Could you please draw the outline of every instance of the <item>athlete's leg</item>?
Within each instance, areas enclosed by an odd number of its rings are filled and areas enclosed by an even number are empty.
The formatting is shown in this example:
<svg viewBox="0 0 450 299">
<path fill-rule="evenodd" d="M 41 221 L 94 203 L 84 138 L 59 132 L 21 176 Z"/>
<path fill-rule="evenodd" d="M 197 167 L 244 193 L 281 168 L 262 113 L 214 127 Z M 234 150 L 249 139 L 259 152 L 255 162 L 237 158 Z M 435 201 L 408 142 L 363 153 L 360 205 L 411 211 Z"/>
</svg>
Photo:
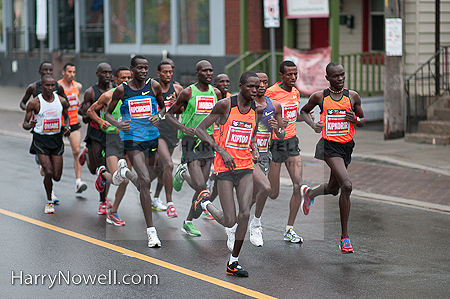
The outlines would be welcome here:
<svg viewBox="0 0 450 299">
<path fill-rule="evenodd" d="M 111 213 L 113 213 L 117 212 L 119 206 L 121 201 L 122 200 L 125 193 L 126 188 L 128 184 L 128 180 L 126 178 L 118 187 L 115 194 L 115 198 L 112 209 L 111 208 Z M 109 172 L 105 172 L 101 175 L 109 182 L 112 183 L 112 177 L 111 173 L 114 173 L 118 168 L 117 166 L 119 158 L 113 155 L 106 158 L 107 165 Z M 129 162 L 129 170 L 131 166 Z"/>
<path fill-rule="evenodd" d="M 220 201 L 222 209 L 221 211 L 212 204 L 208 204 L 207 207 L 208 212 L 212 214 L 215 220 L 222 225 L 226 227 L 230 227 L 234 226 L 237 220 L 236 217 L 236 209 L 233 196 L 233 182 L 226 180 L 222 180 L 218 179 L 217 182 L 219 194 Z"/>
<path fill-rule="evenodd" d="M 91 167 L 95 167 L 96 170 L 99 166 L 106 165 L 106 160 L 102 152 L 103 151 L 101 143 L 97 141 L 93 140 L 91 140 L 91 141 L 93 156 L 91 161 L 90 159 Z M 108 193 L 109 189 L 109 183 L 107 183 L 103 192 L 100 193 L 100 199 L 101 203 L 106 201 L 106 197 Z"/>
<path fill-rule="evenodd" d="M 255 211 L 255 217 L 260 218 L 266 202 L 268 196 L 271 190 L 271 186 L 268 178 L 264 174 L 258 164 L 255 164 L 253 174 L 253 179 L 254 183 L 253 194 L 257 193 L 256 194 L 252 202 L 252 206 L 256 202 Z"/>
<path fill-rule="evenodd" d="M 250 172 L 240 179 L 238 186 L 236 188 L 236 193 L 239 209 L 237 220 L 238 225 L 236 231 L 235 238 L 235 242 L 232 254 L 233 257 L 238 257 L 247 231 L 248 223 L 250 212 L 253 190 L 253 176 Z"/>
<path fill-rule="evenodd" d="M 53 167 L 50 156 L 48 155 L 41 154 L 37 153 L 38 157 L 40 163 L 43 168 L 44 172 L 44 178 L 43 182 L 46 193 L 47 199 L 48 202 L 52 201 L 51 196 L 53 184 Z"/>
<path fill-rule="evenodd" d="M 350 209 L 351 204 L 350 201 L 350 195 L 352 191 L 352 184 L 349 178 L 348 172 L 343 159 L 340 157 L 329 157 L 325 154 L 325 160 L 328 165 L 331 169 L 337 181 L 338 181 L 341 192 L 339 199 L 340 216 L 341 222 L 341 227 L 342 231 L 341 238 L 348 238 L 348 232 L 347 228 Z"/>
<path fill-rule="evenodd" d="M 159 138 L 158 148 L 159 160 L 158 162 L 162 168 L 163 174 L 162 172 L 163 183 L 165 190 L 166 198 L 166 202 L 172 202 L 173 178 L 172 174 L 173 170 L 173 164 L 171 156 L 174 149 L 170 150 L 166 142 L 163 138 Z M 159 177 L 158 180 L 159 183 Z"/>
<path fill-rule="evenodd" d="M 73 155 L 74 161 L 74 167 L 76 176 L 76 180 L 81 178 L 81 170 L 82 168 L 78 160 L 78 157 L 80 153 L 81 135 L 81 134 L 80 130 L 76 130 L 72 132 L 71 132 L 68 138 L 69 140 Z"/>
<path fill-rule="evenodd" d="M 194 160 L 196 161 L 189 162 L 187 166 L 191 177 L 192 182 L 189 184 L 195 191 L 192 201 L 193 203 L 197 198 L 198 194 L 202 191 L 206 189 L 206 181 L 209 175 L 210 168 L 211 166 L 212 160 L 204 161 Z M 190 210 L 186 220 L 192 221 L 193 217 Z"/>
<path fill-rule="evenodd" d="M 50 157 L 52 165 L 53 173 L 53 180 L 58 182 L 61 178 L 63 169 L 63 156 L 61 155 L 51 155 Z"/>
<path fill-rule="evenodd" d="M 270 198 L 275 199 L 278 197 L 279 193 L 280 181 L 280 177 L 281 163 L 278 163 L 271 161 L 268 176 L 268 178 L 270 182 L 271 187 L 271 191 L 269 195 Z"/>
<path fill-rule="evenodd" d="M 301 198 L 300 187 L 302 183 L 302 160 L 300 155 L 296 156 L 291 156 L 286 159 L 285 164 L 293 184 L 293 191 L 290 202 L 289 208 L 288 226 L 293 226 L 301 203 Z"/>
</svg>

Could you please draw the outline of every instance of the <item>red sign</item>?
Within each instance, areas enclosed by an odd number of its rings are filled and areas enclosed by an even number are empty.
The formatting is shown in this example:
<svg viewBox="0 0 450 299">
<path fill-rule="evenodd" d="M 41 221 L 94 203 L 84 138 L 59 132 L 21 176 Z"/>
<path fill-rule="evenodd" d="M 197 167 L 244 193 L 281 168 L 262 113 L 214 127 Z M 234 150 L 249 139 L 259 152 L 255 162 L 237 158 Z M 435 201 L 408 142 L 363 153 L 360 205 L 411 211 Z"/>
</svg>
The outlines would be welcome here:
<svg viewBox="0 0 450 299">
<path fill-rule="evenodd" d="M 268 150 L 271 134 L 270 132 L 260 132 L 258 131 L 256 135 L 256 139 L 258 150 L 259 148 L 259 152 L 268 152 Z"/>
<path fill-rule="evenodd" d="M 214 106 L 214 99 L 216 99 L 212 96 L 197 96 L 196 99 L 196 114 L 210 114 Z"/>
<path fill-rule="evenodd" d="M 152 115 L 152 111 L 151 100 L 149 97 L 148 99 L 144 99 L 128 100 L 130 115 L 133 118 L 141 118 L 148 117 Z"/>
<path fill-rule="evenodd" d="M 58 119 L 44 119 L 43 128 L 43 133 L 58 132 L 60 131 L 60 120 Z"/>
<path fill-rule="evenodd" d="M 251 140 L 252 130 L 251 128 L 238 128 L 231 126 L 230 125 L 226 141 L 225 147 L 237 149 L 247 149 L 249 146 Z"/>
</svg>

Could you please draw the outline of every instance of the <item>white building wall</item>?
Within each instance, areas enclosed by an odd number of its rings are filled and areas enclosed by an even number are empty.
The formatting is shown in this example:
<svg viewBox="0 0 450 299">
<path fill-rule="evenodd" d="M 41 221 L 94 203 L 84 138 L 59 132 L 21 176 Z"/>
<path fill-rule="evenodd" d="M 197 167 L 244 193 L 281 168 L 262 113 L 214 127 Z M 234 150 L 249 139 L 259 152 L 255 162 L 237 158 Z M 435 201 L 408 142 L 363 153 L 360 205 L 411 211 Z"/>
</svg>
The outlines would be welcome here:
<svg viewBox="0 0 450 299">
<path fill-rule="evenodd" d="M 341 3 L 341 11 L 340 15 L 352 15 L 354 18 L 354 25 L 352 30 L 344 25 L 339 25 L 339 35 L 340 41 L 339 46 L 341 55 L 348 54 L 358 53 L 362 52 L 362 1 L 342 0 Z"/>
</svg>

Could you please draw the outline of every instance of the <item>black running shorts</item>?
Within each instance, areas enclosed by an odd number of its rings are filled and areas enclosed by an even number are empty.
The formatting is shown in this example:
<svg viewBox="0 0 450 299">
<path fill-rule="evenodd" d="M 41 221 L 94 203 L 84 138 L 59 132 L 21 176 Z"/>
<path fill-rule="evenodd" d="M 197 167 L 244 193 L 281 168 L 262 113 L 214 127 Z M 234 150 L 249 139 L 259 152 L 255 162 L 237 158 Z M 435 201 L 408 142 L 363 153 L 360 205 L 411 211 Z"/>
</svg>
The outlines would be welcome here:
<svg viewBox="0 0 450 299">
<path fill-rule="evenodd" d="M 64 152 L 64 145 L 62 135 L 62 133 L 55 134 L 51 135 L 43 135 L 33 132 L 33 138 L 32 143 L 29 150 L 30 154 L 35 154 L 33 155 L 40 154 L 48 155 L 61 156 Z"/>
<path fill-rule="evenodd" d="M 195 137 L 186 136 L 181 140 L 182 148 L 182 156 L 181 163 L 187 163 L 199 160 L 200 161 L 208 161 L 214 159 L 214 151 L 209 147 L 202 143 L 201 140 Z"/>
<path fill-rule="evenodd" d="M 148 141 L 144 141 L 142 142 L 125 140 L 123 143 L 123 146 L 126 152 L 127 151 L 137 150 L 143 152 L 144 152 L 146 158 L 150 158 L 154 157 L 157 151 L 158 145 L 158 138 Z"/>
<path fill-rule="evenodd" d="M 120 138 L 119 134 L 110 134 L 106 133 L 106 147 L 105 151 L 106 157 L 112 156 L 116 156 L 120 159 L 124 156 L 125 150 L 124 152 L 123 144 Z"/>
<path fill-rule="evenodd" d="M 272 161 L 278 163 L 283 163 L 288 157 L 295 156 L 300 156 L 299 141 L 298 139 L 295 135 L 294 137 L 287 139 L 282 140 L 272 139 L 271 145 L 270 146 L 270 150 L 272 154 Z"/>
<path fill-rule="evenodd" d="M 242 169 L 238 170 L 234 170 L 223 172 L 217 173 L 216 176 L 216 180 L 225 180 L 233 182 L 234 187 L 236 187 L 239 185 L 239 181 L 246 175 L 249 174 L 253 174 L 253 169 Z"/>
<path fill-rule="evenodd" d="M 325 160 L 323 155 L 327 155 L 329 157 L 339 157 L 343 159 L 346 167 L 351 163 L 351 157 L 355 144 L 354 139 L 346 143 L 340 143 L 326 140 L 322 137 L 317 144 L 315 154 L 315 158 L 321 160 Z"/>
</svg>

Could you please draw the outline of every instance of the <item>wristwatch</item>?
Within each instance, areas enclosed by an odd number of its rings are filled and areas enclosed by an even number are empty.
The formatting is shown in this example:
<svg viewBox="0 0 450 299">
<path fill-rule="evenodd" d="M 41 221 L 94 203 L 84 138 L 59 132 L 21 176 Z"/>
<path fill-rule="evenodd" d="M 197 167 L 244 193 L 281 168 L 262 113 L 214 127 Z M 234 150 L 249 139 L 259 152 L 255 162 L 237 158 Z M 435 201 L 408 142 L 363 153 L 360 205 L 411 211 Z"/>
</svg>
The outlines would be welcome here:
<svg viewBox="0 0 450 299">
<path fill-rule="evenodd" d="M 282 129 L 280 126 L 278 129 L 278 133 L 280 133 L 281 135 Z"/>
<path fill-rule="evenodd" d="M 356 121 L 357 119 L 356 123 L 360 122 L 361 121 L 360 117 L 356 117 Z"/>
</svg>

